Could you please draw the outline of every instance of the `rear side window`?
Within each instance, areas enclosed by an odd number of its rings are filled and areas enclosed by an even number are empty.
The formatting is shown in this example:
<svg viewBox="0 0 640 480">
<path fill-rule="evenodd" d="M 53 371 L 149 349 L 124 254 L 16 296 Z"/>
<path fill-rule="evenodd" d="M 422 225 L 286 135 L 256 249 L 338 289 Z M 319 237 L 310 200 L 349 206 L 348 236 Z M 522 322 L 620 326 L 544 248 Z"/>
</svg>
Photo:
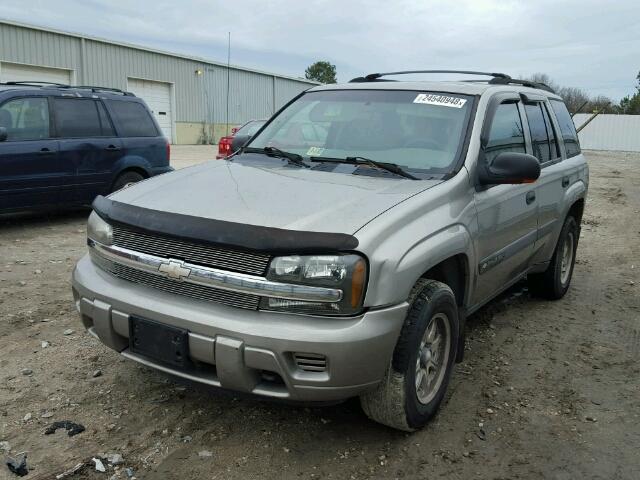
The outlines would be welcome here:
<svg viewBox="0 0 640 480">
<path fill-rule="evenodd" d="M 101 101 L 97 103 L 99 118 L 101 125 L 103 136 L 115 136 L 115 132 L 111 122 L 104 106 Z"/>
<path fill-rule="evenodd" d="M 550 161 L 558 157 L 557 152 L 557 147 L 553 130 L 549 117 L 546 111 L 546 107 L 541 103 L 525 104 L 525 109 L 529 126 L 534 156 L 542 163 Z"/>
<path fill-rule="evenodd" d="M 109 106 L 115 117 L 118 123 L 120 131 L 120 135 L 126 137 L 154 137 L 159 135 L 146 107 L 139 103 L 130 101 L 124 101 L 112 100 L 108 101 Z"/>
<path fill-rule="evenodd" d="M 552 99 L 551 102 L 553 110 L 559 123 L 560 131 L 565 147 L 567 157 L 571 157 L 580 153 L 580 146 L 574 123 L 565 105 L 562 101 Z"/>
<path fill-rule="evenodd" d="M 88 99 L 54 98 L 54 104 L 56 131 L 58 136 L 64 138 L 77 138 L 98 137 L 112 135 L 111 129 L 108 123 L 103 130 L 103 121 L 99 112 L 100 104 L 94 100 Z"/>
<path fill-rule="evenodd" d="M 497 155 L 503 152 L 512 152 L 525 153 L 526 151 L 522 122 L 520 116 L 517 103 L 503 103 L 497 107 L 491 124 L 487 143 L 484 150 L 486 161 L 490 164 Z"/>
<path fill-rule="evenodd" d="M 46 98 L 40 97 L 33 97 L 31 98 L 21 98 L 9 101 L 4 104 L 0 107 L 0 127 L 6 128 L 8 136 L 6 141 L 17 141 L 45 139 L 50 137 L 48 102 Z"/>
</svg>

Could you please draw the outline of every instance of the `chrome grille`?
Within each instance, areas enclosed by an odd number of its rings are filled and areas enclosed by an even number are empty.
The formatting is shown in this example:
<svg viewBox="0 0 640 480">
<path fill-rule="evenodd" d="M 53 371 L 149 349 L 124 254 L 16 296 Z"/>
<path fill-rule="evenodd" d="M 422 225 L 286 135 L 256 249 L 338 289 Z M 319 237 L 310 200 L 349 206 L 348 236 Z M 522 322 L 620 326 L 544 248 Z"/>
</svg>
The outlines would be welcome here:
<svg viewBox="0 0 640 480">
<path fill-rule="evenodd" d="M 199 285 L 177 282 L 158 275 L 148 273 L 123 265 L 103 259 L 98 256 L 94 256 L 94 261 L 98 261 L 102 268 L 110 272 L 119 278 L 175 294 L 189 297 L 201 300 L 210 301 L 234 307 L 257 310 L 260 298 L 259 296 L 242 293 L 223 290 Z"/>
<path fill-rule="evenodd" d="M 264 254 L 257 254 L 210 246 L 164 236 L 149 234 L 131 230 L 121 226 L 113 225 L 113 239 L 115 245 L 144 253 L 170 258 L 174 258 L 201 265 L 255 275 L 264 275 L 271 256 Z"/>
</svg>

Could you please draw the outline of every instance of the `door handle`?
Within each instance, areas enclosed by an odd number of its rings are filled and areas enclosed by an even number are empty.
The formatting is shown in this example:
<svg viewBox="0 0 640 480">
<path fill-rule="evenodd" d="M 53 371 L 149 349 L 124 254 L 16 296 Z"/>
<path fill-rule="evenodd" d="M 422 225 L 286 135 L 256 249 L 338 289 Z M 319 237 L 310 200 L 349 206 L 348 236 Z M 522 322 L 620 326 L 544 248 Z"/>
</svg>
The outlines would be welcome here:
<svg viewBox="0 0 640 480">
<path fill-rule="evenodd" d="M 120 147 L 114 145 L 110 145 L 106 147 L 105 146 L 105 150 L 110 151 L 116 151 L 120 150 Z"/>
<path fill-rule="evenodd" d="M 562 187 L 565 188 L 568 186 L 569 186 L 570 181 L 569 177 L 563 177 L 562 180 Z"/>
<path fill-rule="evenodd" d="M 42 148 L 38 153 L 40 155 L 48 155 L 56 153 L 50 149 L 45 147 L 46 148 Z"/>
<path fill-rule="evenodd" d="M 535 191 L 528 191 L 526 195 L 526 203 L 529 204 L 533 203 L 535 201 L 536 197 Z"/>
</svg>

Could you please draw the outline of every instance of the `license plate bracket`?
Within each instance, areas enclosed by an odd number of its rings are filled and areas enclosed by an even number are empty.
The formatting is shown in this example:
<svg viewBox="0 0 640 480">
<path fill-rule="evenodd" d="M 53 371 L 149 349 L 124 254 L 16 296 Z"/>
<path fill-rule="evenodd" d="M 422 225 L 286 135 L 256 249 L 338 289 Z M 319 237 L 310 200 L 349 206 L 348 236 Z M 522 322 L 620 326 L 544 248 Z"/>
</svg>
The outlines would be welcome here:
<svg viewBox="0 0 640 480">
<path fill-rule="evenodd" d="M 188 331 L 184 329 L 171 326 L 155 321 L 137 317 L 131 317 L 129 323 L 129 345 L 132 352 L 175 367 L 184 368 L 189 365 Z"/>
</svg>

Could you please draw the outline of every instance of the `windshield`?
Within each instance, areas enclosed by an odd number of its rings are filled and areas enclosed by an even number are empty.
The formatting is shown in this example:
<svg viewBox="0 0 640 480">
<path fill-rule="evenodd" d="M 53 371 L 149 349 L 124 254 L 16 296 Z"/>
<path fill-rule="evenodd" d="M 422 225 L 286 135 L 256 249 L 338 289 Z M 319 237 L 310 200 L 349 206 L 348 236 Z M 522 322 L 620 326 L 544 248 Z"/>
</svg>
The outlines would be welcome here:
<svg viewBox="0 0 640 480">
<path fill-rule="evenodd" d="M 306 93 L 280 113 L 248 146 L 254 148 L 273 147 L 301 155 L 306 160 L 312 157 L 338 158 L 363 157 L 382 162 L 394 163 L 410 171 L 434 173 L 447 173 L 453 168 L 460 153 L 473 102 L 471 96 L 430 92 L 383 90 L 329 90 Z"/>
</svg>

